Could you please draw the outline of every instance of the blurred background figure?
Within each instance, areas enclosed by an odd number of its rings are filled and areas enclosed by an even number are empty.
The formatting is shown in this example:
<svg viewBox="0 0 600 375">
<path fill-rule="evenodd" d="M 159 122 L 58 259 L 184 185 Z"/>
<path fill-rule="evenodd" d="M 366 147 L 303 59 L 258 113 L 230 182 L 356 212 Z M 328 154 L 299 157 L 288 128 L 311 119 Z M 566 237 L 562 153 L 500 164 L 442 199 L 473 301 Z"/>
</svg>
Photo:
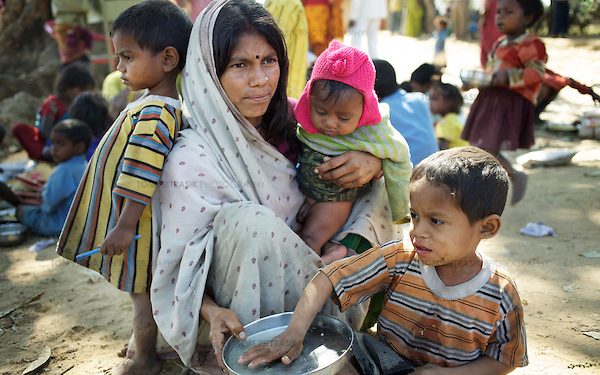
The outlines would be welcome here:
<svg viewBox="0 0 600 375">
<path fill-rule="evenodd" d="M 342 0 L 302 0 L 304 7 L 308 23 L 309 37 L 309 49 L 317 56 L 321 54 L 327 47 L 330 41 L 334 39 L 342 40 L 345 32 L 344 25 L 344 18 L 342 8 Z"/>
<path fill-rule="evenodd" d="M 269 11 L 282 31 L 285 39 L 288 54 L 289 66 L 287 93 L 289 97 L 298 99 L 306 83 L 307 67 L 307 55 L 309 46 L 308 33 L 308 25 L 304 7 L 300 0 L 266 0 L 264 3 L 265 8 Z"/>
<path fill-rule="evenodd" d="M 481 66 L 485 69 L 487 62 L 489 53 L 495 41 L 502 35 L 498 29 L 495 22 L 497 4 L 497 0 L 485 0 L 483 13 L 480 18 L 479 29 L 480 53 L 480 58 Z"/>
<path fill-rule="evenodd" d="M 413 166 L 417 165 L 420 161 L 438 150 L 438 145 L 434 131 L 432 118 L 429 109 L 429 105 L 427 99 L 423 93 L 408 93 L 400 87 L 396 79 L 396 74 L 393 67 L 388 61 L 375 59 L 373 61 L 376 71 L 376 75 L 375 90 L 380 102 L 388 104 L 390 108 L 390 117 L 392 124 L 401 134 L 406 140 L 409 145 L 411 162 Z"/>
<path fill-rule="evenodd" d="M 401 33 L 402 21 L 402 0 L 389 0 L 388 5 L 389 29 L 393 36 Z"/>
<path fill-rule="evenodd" d="M 87 15 L 89 8 L 89 0 L 51 0 L 51 8 L 54 20 L 53 36 L 57 43 L 59 51 L 60 61 L 63 66 L 78 60 L 88 63 L 90 59 L 88 54 L 92 45 L 92 35 L 87 26 Z"/>
<path fill-rule="evenodd" d="M 423 31 L 428 34 L 431 34 L 435 29 L 435 20 L 438 13 L 435 4 L 435 0 L 421 0 L 423 6 L 424 12 L 423 27 Z"/>
<path fill-rule="evenodd" d="M 469 16 L 469 0 L 451 0 L 449 4 L 450 6 L 450 18 L 453 32 L 456 38 L 462 40 L 466 38 L 468 30 Z"/>
<path fill-rule="evenodd" d="M 0 31 L 2 30 L 3 26 L 2 17 L 3 19 L 4 7 L 4 1 L 2 0 L 0 0 Z"/>
<path fill-rule="evenodd" d="M 410 81 L 405 81 L 400 84 L 401 88 L 407 92 L 415 92 L 428 93 L 433 83 L 439 81 L 441 78 L 441 70 L 437 67 L 432 64 L 425 63 L 421 65 L 411 73 Z"/>
<path fill-rule="evenodd" d="M 445 67 L 447 62 L 446 58 L 445 47 L 445 40 L 449 37 L 450 33 L 448 27 L 448 23 L 446 18 L 442 16 L 438 16 L 435 20 L 435 30 L 434 34 L 435 40 L 434 54 L 433 65 L 440 67 Z"/>
<path fill-rule="evenodd" d="M 435 134 L 438 140 L 438 145 L 440 150 L 456 147 L 468 146 L 468 142 L 460 138 L 464 125 L 459 116 L 463 105 L 463 97 L 459 90 L 456 86 L 450 84 L 439 82 L 435 82 L 432 87 L 429 94 L 430 106 L 431 113 L 438 118 L 434 126 L 435 130 Z"/>
<path fill-rule="evenodd" d="M 387 4 L 386 0 L 351 0 L 350 17 L 349 30 L 351 34 L 351 45 L 362 50 L 362 39 L 366 33 L 368 48 L 368 54 L 371 59 L 377 58 L 378 54 L 378 35 L 383 22 L 387 19 Z"/>
<path fill-rule="evenodd" d="M 403 18 L 404 21 L 403 26 L 403 34 L 407 36 L 414 37 L 418 37 L 422 34 L 423 27 L 422 20 L 423 22 L 424 9 L 420 0 L 406 0 L 406 4 L 404 9 Z"/>
<path fill-rule="evenodd" d="M 563 37 L 567 35 L 569 26 L 569 13 L 570 9 L 568 0 L 551 0 L 551 11 L 552 17 L 550 29 L 550 35 L 556 37 Z"/>
</svg>

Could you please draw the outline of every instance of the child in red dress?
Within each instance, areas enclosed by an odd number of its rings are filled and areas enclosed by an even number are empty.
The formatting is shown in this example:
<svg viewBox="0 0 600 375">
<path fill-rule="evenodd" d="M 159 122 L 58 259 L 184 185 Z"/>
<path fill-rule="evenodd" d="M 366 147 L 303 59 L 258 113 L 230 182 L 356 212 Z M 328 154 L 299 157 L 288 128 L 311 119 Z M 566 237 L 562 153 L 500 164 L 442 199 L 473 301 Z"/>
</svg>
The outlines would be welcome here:
<svg viewBox="0 0 600 375">
<path fill-rule="evenodd" d="M 533 25 L 543 14 L 543 6 L 540 0 L 498 0 L 496 23 L 500 31 L 504 34 L 496 43 L 490 53 L 487 69 L 493 73 L 492 81 L 489 87 L 482 88 L 472 107 L 462 135 L 471 145 L 479 147 L 496 156 L 508 172 L 513 184 L 512 204 L 516 204 L 524 195 L 528 177 L 522 172 L 514 170 L 510 162 L 500 154 L 500 150 L 514 150 L 518 148 L 528 148 L 534 144 L 535 104 L 543 80 L 547 56 L 544 44 L 537 36 L 527 33 L 527 29 Z"/>
</svg>

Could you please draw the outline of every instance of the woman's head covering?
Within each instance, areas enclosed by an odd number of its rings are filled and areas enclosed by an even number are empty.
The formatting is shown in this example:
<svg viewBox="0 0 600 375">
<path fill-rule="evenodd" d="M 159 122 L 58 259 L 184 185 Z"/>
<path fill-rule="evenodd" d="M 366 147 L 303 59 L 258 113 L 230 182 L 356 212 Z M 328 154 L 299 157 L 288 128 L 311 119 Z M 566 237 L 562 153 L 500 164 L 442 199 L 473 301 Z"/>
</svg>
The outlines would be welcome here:
<svg viewBox="0 0 600 375">
<path fill-rule="evenodd" d="M 213 35 L 218 15 L 231 0 L 217 0 L 210 3 L 198 16 L 191 33 L 182 85 L 184 102 L 182 109 L 189 128 L 181 131 L 177 140 L 165 163 L 159 185 L 153 198 L 152 209 L 157 231 L 153 243 L 154 247 L 152 288 L 150 292 L 155 320 L 162 335 L 186 365 L 191 365 L 200 323 L 196 315 L 190 319 L 190 312 L 197 314 L 200 310 L 215 241 L 212 223 L 222 208 L 235 202 L 252 202 L 268 208 L 290 226 L 294 223 L 296 214 L 304 199 L 295 179 L 295 167 L 277 149 L 263 139 L 257 130 L 239 112 L 227 96 L 219 80 L 214 62 Z"/>
<path fill-rule="evenodd" d="M 331 80 L 340 82 L 352 87 L 363 95 L 363 112 L 357 127 L 376 124 L 381 121 L 377 97 L 374 90 L 375 78 L 375 69 L 373 64 L 366 53 L 354 47 L 347 46 L 334 39 L 326 50 L 317 58 L 312 71 L 311 77 L 304 90 L 295 109 L 296 118 L 302 127 L 309 133 L 319 133 L 310 119 L 310 98 L 312 87 L 315 81 L 322 80 Z"/>
</svg>

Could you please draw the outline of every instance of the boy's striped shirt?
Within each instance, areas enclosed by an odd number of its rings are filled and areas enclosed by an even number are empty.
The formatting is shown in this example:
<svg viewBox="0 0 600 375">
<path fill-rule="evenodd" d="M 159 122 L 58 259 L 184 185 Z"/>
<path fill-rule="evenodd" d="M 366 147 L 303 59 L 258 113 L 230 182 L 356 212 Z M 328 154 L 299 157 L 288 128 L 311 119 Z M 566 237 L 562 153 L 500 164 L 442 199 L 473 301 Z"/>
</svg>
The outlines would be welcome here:
<svg viewBox="0 0 600 375">
<path fill-rule="evenodd" d="M 486 355 L 508 366 L 515 367 L 524 366 L 528 364 L 522 306 L 514 281 L 506 271 L 496 268 L 491 259 L 482 255 L 484 260 L 482 270 L 470 280 L 457 286 L 447 287 L 438 277 L 434 267 L 423 265 L 413 251 L 404 250 L 401 242 L 392 242 L 380 248 L 374 248 L 360 255 L 336 262 L 321 270 L 332 282 L 335 297 L 342 310 L 362 301 L 381 290 L 386 290 L 386 300 L 378 322 L 378 331 L 394 349 L 417 365 L 432 363 L 440 366 L 451 367 L 462 365 Z"/>
</svg>

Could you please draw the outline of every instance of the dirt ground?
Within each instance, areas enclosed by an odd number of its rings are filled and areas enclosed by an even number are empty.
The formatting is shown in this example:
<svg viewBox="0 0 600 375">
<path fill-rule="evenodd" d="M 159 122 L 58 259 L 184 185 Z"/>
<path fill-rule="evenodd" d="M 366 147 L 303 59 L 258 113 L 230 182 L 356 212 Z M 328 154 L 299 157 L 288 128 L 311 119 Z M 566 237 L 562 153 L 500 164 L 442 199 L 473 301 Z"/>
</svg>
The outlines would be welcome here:
<svg viewBox="0 0 600 375">
<path fill-rule="evenodd" d="M 600 374 L 600 259 L 581 255 L 600 253 L 600 142 L 580 139 L 572 134 L 550 133 L 539 129 L 535 148 L 564 147 L 579 151 L 569 166 L 526 170 L 529 180 L 527 195 L 518 206 L 506 208 L 501 235 L 482 244 L 485 251 L 512 272 L 518 284 L 525 309 L 530 366 L 513 372 L 517 374 Z M 27 248 L 40 238 L 31 237 L 22 246 L 0 249 L 0 374 L 20 374 L 48 345 L 52 354 L 44 374 L 103 374 L 121 360 L 116 353 L 128 339 L 130 332 L 131 307 L 128 297 L 112 288 L 98 275 L 58 258 L 51 247 L 35 254 Z M 599 83 L 600 61 L 600 41 L 559 39 L 547 39 L 546 43 L 550 57 L 549 67 L 588 84 Z M 399 81 L 408 77 L 410 72 L 422 62 L 430 60 L 433 53 L 433 40 L 420 40 L 383 34 L 381 42 L 381 57 L 390 60 L 397 69 Z M 569 123 L 585 110 L 593 107 L 590 99 L 567 87 L 544 115 L 544 119 L 554 122 Z M 476 44 L 450 40 L 447 45 L 448 65 L 444 80 L 458 84 L 459 69 L 478 65 L 478 49 Z M 521 235 L 518 230 L 530 222 L 543 222 L 557 230 L 557 237 L 534 238 Z M 162 374 L 179 374 L 180 368 L 176 362 L 164 363 Z M 465 94 L 468 102 L 473 100 L 476 92 L 471 90 Z M 26 302 L 41 293 L 41 298 L 28 304 Z M 507 154 L 512 158 L 524 152 Z M 14 313 L 3 315 L 14 308 Z"/>
</svg>

